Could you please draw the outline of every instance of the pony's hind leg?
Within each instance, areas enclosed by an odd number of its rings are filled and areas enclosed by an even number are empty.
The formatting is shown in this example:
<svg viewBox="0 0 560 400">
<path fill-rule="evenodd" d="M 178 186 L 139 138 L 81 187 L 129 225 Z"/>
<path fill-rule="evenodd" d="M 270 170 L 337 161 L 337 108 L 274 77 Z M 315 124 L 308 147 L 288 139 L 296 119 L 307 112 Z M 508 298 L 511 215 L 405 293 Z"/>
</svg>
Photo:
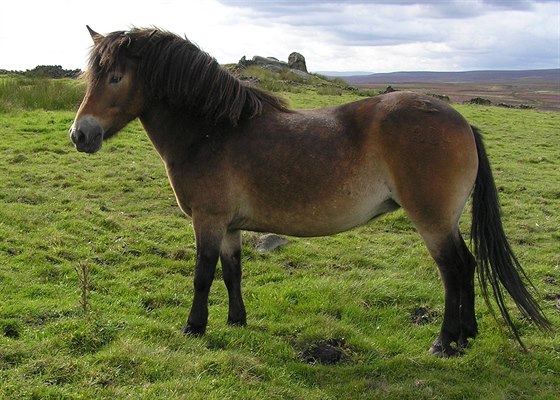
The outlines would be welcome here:
<svg viewBox="0 0 560 400">
<path fill-rule="evenodd" d="M 475 302 L 474 279 L 476 264 L 475 259 L 469 250 L 459 232 L 458 234 L 458 240 L 455 241 L 457 251 L 461 258 L 463 268 L 462 269 L 461 283 L 460 328 L 461 328 L 459 340 L 457 343 L 459 347 L 464 347 L 468 346 L 468 338 L 475 338 L 478 332 L 478 327 L 475 314 Z"/>
<path fill-rule="evenodd" d="M 468 339 L 477 336 L 477 325 L 474 307 L 474 281 L 475 261 L 459 232 L 454 233 L 441 240 L 426 240 L 427 246 L 436 262 L 443 282 L 445 294 L 445 306 L 444 317 L 440 333 L 430 349 L 431 353 L 444 357 L 460 354 L 463 348 L 468 345 Z"/>
</svg>

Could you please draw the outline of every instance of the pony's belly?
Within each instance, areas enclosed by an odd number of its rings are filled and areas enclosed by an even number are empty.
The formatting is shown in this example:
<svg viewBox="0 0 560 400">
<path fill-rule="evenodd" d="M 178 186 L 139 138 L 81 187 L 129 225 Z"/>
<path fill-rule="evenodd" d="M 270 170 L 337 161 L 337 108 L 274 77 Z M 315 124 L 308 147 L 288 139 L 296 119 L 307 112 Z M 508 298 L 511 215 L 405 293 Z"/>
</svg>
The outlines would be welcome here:
<svg viewBox="0 0 560 400">
<path fill-rule="evenodd" d="M 361 196 L 351 196 L 349 193 L 346 197 L 329 199 L 331 201 L 295 205 L 289 208 L 272 210 L 252 210 L 247 213 L 248 217 L 243 219 L 238 229 L 275 233 L 301 237 L 318 236 L 326 236 L 346 231 L 363 224 L 380 215 L 394 210 L 400 207 L 391 199 L 388 189 L 374 193 L 361 193 Z"/>
</svg>

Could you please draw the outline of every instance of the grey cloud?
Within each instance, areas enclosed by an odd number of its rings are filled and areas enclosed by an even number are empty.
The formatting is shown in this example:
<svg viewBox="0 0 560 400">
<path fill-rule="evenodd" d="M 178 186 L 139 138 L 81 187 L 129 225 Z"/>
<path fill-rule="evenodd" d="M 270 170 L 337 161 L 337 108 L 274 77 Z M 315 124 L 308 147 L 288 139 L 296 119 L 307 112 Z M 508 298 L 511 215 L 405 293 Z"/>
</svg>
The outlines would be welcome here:
<svg viewBox="0 0 560 400">
<path fill-rule="evenodd" d="M 415 0 L 375 0 L 367 1 L 351 0 L 325 1 L 283 1 L 265 2 L 220 0 L 223 4 L 249 10 L 253 22 L 264 25 L 275 23 L 300 31 L 304 35 L 310 32 L 322 34 L 338 46 L 386 48 L 388 58 L 396 48 L 392 46 L 419 44 L 419 57 L 424 59 L 448 61 L 448 65 L 462 69 L 497 68 L 554 68 L 559 66 L 558 44 L 560 40 L 557 21 L 550 14 L 558 0 L 450 0 L 446 1 L 438 0 L 419 1 Z M 548 14 L 535 14 L 544 5 L 548 6 Z M 528 23 L 539 29 L 528 29 Z"/>
<path fill-rule="evenodd" d="M 423 1 L 413 0 L 340 0 L 335 1 L 329 0 L 287 0 L 265 1 L 235 0 L 219 0 L 223 5 L 246 8 L 270 16 L 288 13 L 304 13 L 310 11 L 324 10 L 326 8 L 335 11 L 346 6 L 368 6 L 374 11 L 377 6 L 391 6 L 397 8 L 411 6 L 422 7 L 432 12 L 434 17 L 441 15 L 457 18 L 466 17 L 492 11 L 496 9 L 515 10 L 525 11 L 533 9 L 538 3 L 554 3 L 559 0 L 474 0 L 470 1 L 458 0 L 427 0 Z"/>
</svg>

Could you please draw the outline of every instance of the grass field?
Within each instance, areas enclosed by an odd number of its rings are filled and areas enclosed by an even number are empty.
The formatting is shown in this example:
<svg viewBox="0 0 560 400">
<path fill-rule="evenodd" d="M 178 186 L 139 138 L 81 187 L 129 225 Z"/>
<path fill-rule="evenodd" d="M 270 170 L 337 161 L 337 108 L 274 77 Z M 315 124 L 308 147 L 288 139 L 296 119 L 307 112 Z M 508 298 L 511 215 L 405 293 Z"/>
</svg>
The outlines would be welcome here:
<svg viewBox="0 0 560 400">
<path fill-rule="evenodd" d="M 560 392 L 560 334 L 544 334 L 525 321 L 517 321 L 530 353 L 524 355 L 491 315 L 480 296 L 476 297 L 480 334 L 462 358 L 438 359 L 426 351 L 439 331 L 443 309 L 443 291 L 436 268 L 421 240 L 400 210 L 362 227 L 333 237 L 306 239 L 289 238 L 289 244 L 275 253 L 260 255 L 253 248 L 257 234 L 245 233 L 243 289 L 248 313 L 247 328 L 227 327 L 227 293 L 218 273 L 210 298 L 210 319 L 206 337 L 186 337 L 181 334 L 191 302 L 195 248 L 190 220 L 179 212 L 161 163 L 138 123 L 133 123 L 93 157 L 75 152 L 66 134 L 75 113 L 68 111 L 13 111 L 0 113 L 0 399 L 377 399 L 557 399 Z M 476 106 L 456 106 L 484 135 L 501 197 L 505 229 L 514 248 L 538 290 L 538 299 L 557 330 L 560 325 L 560 186 L 560 114 Z M 305 91 L 287 94 L 295 107 L 313 107 L 353 100 L 352 94 L 325 96 Z M 332 366 L 309 362 L 309 355 L 319 343 L 329 343 L 340 351 L 341 360 Z M 86 310 L 81 303 L 84 277 L 75 269 L 89 271 Z M 427 310 L 423 325 L 412 321 L 420 306 Z M 462 225 L 466 236 L 470 228 L 468 211 Z"/>
</svg>

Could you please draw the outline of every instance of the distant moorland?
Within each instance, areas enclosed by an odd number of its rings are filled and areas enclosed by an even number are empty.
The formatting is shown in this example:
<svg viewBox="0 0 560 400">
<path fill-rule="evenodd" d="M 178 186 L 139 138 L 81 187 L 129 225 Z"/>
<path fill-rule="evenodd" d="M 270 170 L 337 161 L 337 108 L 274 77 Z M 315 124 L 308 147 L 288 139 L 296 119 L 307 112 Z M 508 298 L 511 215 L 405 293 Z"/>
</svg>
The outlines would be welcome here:
<svg viewBox="0 0 560 400">
<path fill-rule="evenodd" d="M 461 103 L 477 97 L 485 98 L 496 104 L 501 103 L 514 106 L 525 105 L 543 110 L 560 111 L 560 69 L 548 69 L 546 70 L 495 71 L 439 72 L 400 72 L 341 77 L 347 82 L 360 88 L 382 90 L 390 85 L 397 90 L 408 90 L 445 95 L 453 102 Z"/>
</svg>

